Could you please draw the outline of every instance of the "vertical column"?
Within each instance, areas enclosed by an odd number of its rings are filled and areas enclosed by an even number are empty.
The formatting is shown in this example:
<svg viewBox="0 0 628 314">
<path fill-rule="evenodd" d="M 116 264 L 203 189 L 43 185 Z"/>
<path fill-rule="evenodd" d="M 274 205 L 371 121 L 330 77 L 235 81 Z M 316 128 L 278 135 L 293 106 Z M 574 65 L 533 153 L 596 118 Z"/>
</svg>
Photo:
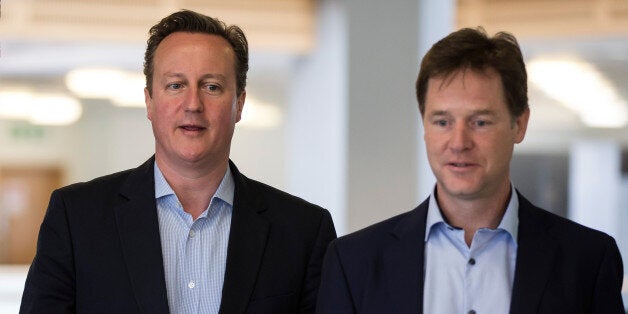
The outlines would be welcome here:
<svg viewBox="0 0 628 314">
<path fill-rule="evenodd" d="M 414 84 L 418 71 L 419 1 L 347 0 L 348 38 L 349 59 L 348 64 L 348 148 L 347 205 L 348 229 L 352 231 L 416 207 L 417 180 L 416 176 L 419 115 L 414 94 Z"/>
<path fill-rule="evenodd" d="M 568 214 L 570 219 L 592 228 L 603 231 L 613 236 L 617 239 L 622 215 L 620 208 L 621 168 L 621 149 L 618 143 L 610 140 L 578 140 L 572 144 L 570 155 L 569 207 Z"/>
<path fill-rule="evenodd" d="M 287 167 L 289 191 L 330 209 L 339 234 L 347 233 L 411 209 L 431 191 L 434 180 L 426 158 L 418 158 L 419 151 L 424 152 L 424 145 L 419 131 L 421 126 L 414 86 L 418 72 L 420 57 L 435 40 L 433 34 L 439 37 L 452 29 L 455 1 L 399 0 L 388 1 L 370 0 L 322 0 L 317 2 L 319 6 L 317 47 L 312 54 L 303 58 L 296 66 L 295 76 L 289 101 L 287 129 Z M 421 192 L 419 187 L 428 192 Z"/>
<path fill-rule="evenodd" d="M 288 118 L 286 122 L 287 143 L 286 147 L 287 183 L 288 191 L 326 208 L 331 212 L 338 234 L 344 234 L 346 230 L 346 156 L 347 138 L 346 95 L 347 83 L 346 12 L 341 0 L 323 0 L 318 2 L 317 46 L 311 55 L 302 58 L 295 67 L 295 76 L 288 99 Z"/>
</svg>

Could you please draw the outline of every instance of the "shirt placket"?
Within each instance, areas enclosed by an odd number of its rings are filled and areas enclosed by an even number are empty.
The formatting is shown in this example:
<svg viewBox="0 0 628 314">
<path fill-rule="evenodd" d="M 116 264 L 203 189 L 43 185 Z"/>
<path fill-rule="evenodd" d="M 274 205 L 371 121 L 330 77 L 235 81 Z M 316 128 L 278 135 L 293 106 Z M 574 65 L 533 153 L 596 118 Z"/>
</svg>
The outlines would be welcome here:
<svg viewBox="0 0 628 314">
<path fill-rule="evenodd" d="M 465 280 L 467 284 L 467 291 L 470 292 L 465 299 L 465 309 L 467 314 L 476 314 L 487 309 L 480 308 L 478 298 L 482 298 L 481 284 L 482 276 L 486 276 L 486 273 L 482 273 L 482 260 L 481 256 L 485 250 L 485 248 L 496 234 L 491 231 L 483 229 L 478 229 L 472 241 L 472 245 L 469 249 L 465 267 Z"/>
<path fill-rule="evenodd" d="M 203 222 L 201 219 L 197 219 L 190 227 L 187 231 L 187 234 L 185 246 L 184 267 L 185 270 L 184 275 L 181 279 L 183 287 L 183 302 L 185 305 L 185 313 L 198 313 L 199 297 L 200 291 L 204 282 L 201 281 L 202 276 L 201 271 L 201 255 L 199 254 L 201 245 L 201 230 Z"/>
</svg>

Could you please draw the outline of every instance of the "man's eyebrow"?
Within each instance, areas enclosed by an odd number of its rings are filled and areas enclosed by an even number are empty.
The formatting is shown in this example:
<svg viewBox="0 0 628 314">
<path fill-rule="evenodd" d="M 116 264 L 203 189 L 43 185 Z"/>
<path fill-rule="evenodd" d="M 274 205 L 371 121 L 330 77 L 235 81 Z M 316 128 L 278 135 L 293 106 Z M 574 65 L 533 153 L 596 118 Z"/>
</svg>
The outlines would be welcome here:
<svg viewBox="0 0 628 314">
<path fill-rule="evenodd" d="M 208 73 L 203 75 L 202 75 L 200 79 L 202 80 L 215 78 L 221 80 L 225 80 L 226 78 L 226 76 L 221 74 Z"/>
<path fill-rule="evenodd" d="M 200 79 L 201 80 L 213 78 L 215 78 L 223 80 L 227 77 L 226 76 L 221 74 L 208 73 L 201 76 Z M 175 72 L 168 72 L 164 73 L 164 76 L 169 77 L 185 78 L 185 76 L 183 73 Z"/>
<path fill-rule="evenodd" d="M 185 76 L 181 73 L 175 72 L 168 72 L 164 73 L 164 76 L 169 77 L 183 77 Z"/>
<path fill-rule="evenodd" d="M 486 109 L 479 109 L 481 110 L 476 110 L 472 111 L 470 116 L 491 115 L 495 115 L 495 111 L 494 110 Z M 428 112 L 427 116 L 431 117 L 444 116 L 449 116 L 450 112 L 446 110 L 437 110 L 432 112 Z"/>
<path fill-rule="evenodd" d="M 449 112 L 445 110 L 436 110 L 438 111 L 433 111 L 428 113 L 428 116 L 442 116 L 449 115 Z"/>
<path fill-rule="evenodd" d="M 473 111 L 472 115 L 476 116 L 477 115 L 494 115 L 496 111 L 488 109 L 483 109 L 481 110 L 477 110 Z"/>
</svg>

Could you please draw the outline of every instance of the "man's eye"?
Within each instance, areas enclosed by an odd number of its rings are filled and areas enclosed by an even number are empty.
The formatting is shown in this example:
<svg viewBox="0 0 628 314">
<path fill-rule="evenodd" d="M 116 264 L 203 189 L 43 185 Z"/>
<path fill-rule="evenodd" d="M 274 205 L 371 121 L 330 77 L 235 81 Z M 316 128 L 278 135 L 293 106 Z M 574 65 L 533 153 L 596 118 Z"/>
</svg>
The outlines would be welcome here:
<svg viewBox="0 0 628 314">
<path fill-rule="evenodd" d="M 205 86 L 208 91 L 214 92 L 219 90 L 219 86 L 214 84 L 209 84 Z"/>
<path fill-rule="evenodd" d="M 483 127 L 489 125 L 489 122 L 485 120 L 476 120 L 475 123 L 475 125 L 479 127 Z"/>
<path fill-rule="evenodd" d="M 174 89 L 176 90 L 182 88 L 183 85 L 179 83 L 171 83 L 170 85 L 169 83 L 167 87 L 170 89 Z"/>
<path fill-rule="evenodd" d="M 435 123 L 436 125 L 441 126 L 447 126 L 448 122 L 445 120 L 436 120 Z"/>
</svg>

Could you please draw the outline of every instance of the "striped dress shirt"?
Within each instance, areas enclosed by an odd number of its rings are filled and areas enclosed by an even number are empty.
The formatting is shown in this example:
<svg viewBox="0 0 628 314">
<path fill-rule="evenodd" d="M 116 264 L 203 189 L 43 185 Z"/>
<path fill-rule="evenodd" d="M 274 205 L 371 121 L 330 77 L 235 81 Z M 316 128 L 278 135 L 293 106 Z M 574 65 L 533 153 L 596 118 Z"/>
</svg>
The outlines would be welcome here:
<svg viewBox="0 0 628 314">
<path fill-rule="evenodd" d="M 156 199 L 168 301 L 170 312 L 174 314 L 209 313 L 217 313 L 220 308 L 226 263 L 227 250 L 233 206 L 234 184 L 231 172 L 228 168 L 207 209 L 195 221 L 190 214 L 185 212 L 174 192 L 155 163 L 154 171 L 155 183 L 155 195 Z"/>
</svg>

